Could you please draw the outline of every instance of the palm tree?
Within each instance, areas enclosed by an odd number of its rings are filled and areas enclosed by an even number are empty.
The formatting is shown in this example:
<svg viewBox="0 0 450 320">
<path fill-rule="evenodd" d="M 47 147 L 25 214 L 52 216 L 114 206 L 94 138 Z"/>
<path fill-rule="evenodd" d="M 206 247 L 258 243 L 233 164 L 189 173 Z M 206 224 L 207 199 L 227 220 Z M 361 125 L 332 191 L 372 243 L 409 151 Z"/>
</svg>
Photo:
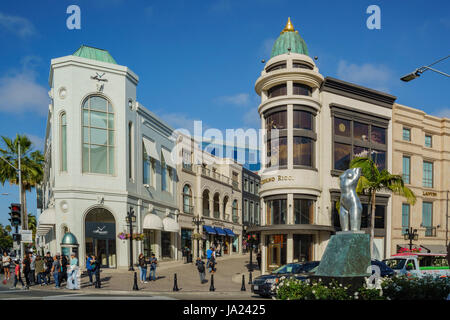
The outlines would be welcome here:
<svg viewBox="0 0 450 320">
<path fill-rule="evenodd" d="M 350 164 L 350 168 L 360 167 L 363 170 L 356 189 L 358 193 L 366 193 L 369 197 L 369 209 L 370 207 L 369 215 L 371 219 L 370 226 L 370 253 L 372 258 L 373 251 L 375 216 L 376 193 L 380 191 L 388 191 L 405 197 L 408 203 L 414 205 L 416 201 L 416 198 L 412 190 L 405 186 L 401 175 L 393 175 L 384 169 L 380 172 L 372 159 L 365 157 L 355 157 Z"/>
<path fill-rule="evenodd" d="M 26 192 L 29 191 L 42 181 L 43 177 L 43 169 L 44 157 L 39 150 L 32 151 L 32 143 L 26 135 L 17 134 L 14 141 L 8 137 L 2 136 L 3 141 L 6 147 L 5 149 L 0 148 L 0 155 L 17 168 L 18 168 L 18 153 L 19 145 L 20 143 L 21 155 L 21 160 L 22 186 L 21 199 L 23 215 L 22 228 L 27 230 L 28 226 L 28 220 L 26 196 Z M 0 163 L 0 181 L 3 185 L 7 180 L 11 184 L 18 184 L 18 175 L 15 169 L 2 160 Z"/>
</svg>

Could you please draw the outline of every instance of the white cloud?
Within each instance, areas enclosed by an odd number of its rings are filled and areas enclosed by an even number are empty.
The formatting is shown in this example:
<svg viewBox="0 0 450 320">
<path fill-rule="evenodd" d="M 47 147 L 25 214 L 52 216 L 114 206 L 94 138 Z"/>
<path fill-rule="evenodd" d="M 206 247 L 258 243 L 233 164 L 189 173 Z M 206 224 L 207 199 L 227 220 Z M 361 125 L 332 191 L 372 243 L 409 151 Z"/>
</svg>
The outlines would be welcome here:
<svg viewBox="0 0 450 320">
<path fill-rule="evenodd" d="M 0 29 L 6 30 L 19 36 L 23 38 L 30 36 L 36 33 L 34 25 L 27 19 L 22 17 L 9 15 L 0 12 Z"/>
<path fill-rule="evenodd" d="M 367 63 L 361 65 L 353 64 L 349 63 L 344 60 L 341 60 L 338 65 L 337 75 L 340 79 L 362 85 L 367 86 L 374 89 L 382 91 L 389 91 L 389 83 L 392 78 L 393 80 L 393 75 L 390 69 L 383 65 L 378 65 Z"/>
<path fill-rule="evenodd" d="M 43 151 L 45 142 L 44 138 L 34 135 L 30 134 L 26 134 L 26 136 L 30 139 L 33 144 L 34 148 L 39 150 Z"/>
<path fill-rule="evenodd" d="M 237 94 L 228 96 L 222 96 L 215 99 L 217 103 L 224 104 L 231 104 L 239 106 L 243 106 L 247 105 L 250 101 L 250 95 L 246 93 L 241 93 Z"/>
<path fill-rule="evenodd" d="M 23 71 L 12 76 L 5 76 L 0 79 L 0 112 L 22 113 L 31 111 L 44 115 L 47 113 L 49 101 L 48 93 L 46 88 L 37 83 L 35 77 L 32 72 Z"/>
<path fill-rule="evenodd" d="M 195 119 L 189 118 L 186 114 L 180 113 L 159 113 L 160 118 L 167 122 L 167 123 L 175 129 L 186 129 L 193 134 L 194 132 L 194 121 L 201 121 L 201 119 Z M 209 127 L 202 122 L 202 124 L 203 130 Z"/>
</svg>

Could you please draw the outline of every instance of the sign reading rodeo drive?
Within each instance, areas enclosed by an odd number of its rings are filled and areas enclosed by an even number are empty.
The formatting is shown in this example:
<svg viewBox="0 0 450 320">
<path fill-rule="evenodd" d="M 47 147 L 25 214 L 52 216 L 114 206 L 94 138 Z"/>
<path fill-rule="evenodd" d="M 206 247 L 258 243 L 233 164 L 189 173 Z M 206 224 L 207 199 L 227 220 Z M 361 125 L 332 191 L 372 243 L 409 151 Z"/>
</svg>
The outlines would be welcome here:
<svg viewBox="0 0 450 320">
<path fill-rule="evenodd" d="M 115 238 L 115 223 L 90 222 L 86 222 L 86 236 L 89 237 L 100 239 L 110 239 Z"/>
</svg>

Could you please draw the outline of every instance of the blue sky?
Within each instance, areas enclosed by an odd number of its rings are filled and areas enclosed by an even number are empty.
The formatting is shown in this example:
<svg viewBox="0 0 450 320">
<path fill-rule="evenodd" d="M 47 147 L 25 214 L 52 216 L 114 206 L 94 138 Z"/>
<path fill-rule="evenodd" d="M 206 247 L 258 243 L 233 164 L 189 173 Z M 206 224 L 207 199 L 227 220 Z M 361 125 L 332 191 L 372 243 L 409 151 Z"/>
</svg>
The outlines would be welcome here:
<svg viewBox="0 0 450 320">
<path fill-rule="evenodd" d="M 37 148 L 42 148 L 46 122 L 49 65 L 52 58 L 70 55 L 82 44 L 107 49 L 119 64 L 126 65 L 139 75 L 138 101 L 175 127 L 192 127 L 192 120 L 202 120 L 204 127 L 225 128 L 259 128 L 259 120 L 257 112 L 258 98 L 254 91 L 254 84 L 263 66 L 261 59 L 268 60 L 273 43 L 285 25 L 288 15 L 306 42 L 311 56 L 318 56 L 317 64 L 322 74 L 388 92 L 398 97 L 397 102 L 420 109 L 435 115 L 450 117 L 449 94 L 449 79 L 429 71 L 420 78 L 408 83 L 398 80 L 401 76 L 449 54 L 450 50 L 450 3 L 446 1 L 399 1 L 341 1 L 235 0 L 174 1 L 96 0 L 70 1 L 58 0 L 22 1 L 1 1 L 0 13 L 0 135 L 13 136 L 18 132 L 29 135 Z M 7 223 L 9 203 L 17 201 L 17 187 L 0 186 L 0 223 Z M 369 30 L 366 26 L 366 8 L 374 3 L 381 8 L 381 30 Z M 67 8 L 71 3 L 81 7 L 81 30 L 68 30 L 66 26 Z M 29 212 L 36 212 L 35 192 L 29 194 Z M 450 73 L 450 58 L 435 67 L 440 70 Z"/>
</svg>

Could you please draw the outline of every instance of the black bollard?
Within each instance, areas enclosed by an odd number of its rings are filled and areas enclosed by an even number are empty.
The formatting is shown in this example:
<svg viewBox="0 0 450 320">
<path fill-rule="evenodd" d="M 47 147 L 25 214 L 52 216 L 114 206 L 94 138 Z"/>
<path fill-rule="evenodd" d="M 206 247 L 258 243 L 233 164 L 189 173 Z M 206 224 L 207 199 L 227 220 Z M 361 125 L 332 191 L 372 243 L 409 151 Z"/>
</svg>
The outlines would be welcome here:
<svg viewBox="0 0 450 320">
<path fill-rule="evenodd" d="M 96 281 L 95 288 L 101 288 L 101 284 L 100 273 L 98 273 L 98 277 L 96 277 Z"/>
<path fill-rule="evenodd" d="M 211 278 L 209 291 L 215 291 L 214 282 L 214 274 L 211 274 Z"/>
<path fill-rule="evenodd" d="M 175 272 L 174 277 L 174 282 L 173 291 L 179 291 L 179 289 L 177 283 L 177 275 Z"/>
<path fill-rule="evenodd" d="M 245 276 L 243 273 L 242 278 L 242 282 L 241 291 L 246 291 L 245 284 Z"/>
<path fill-rule="evenodd" d="M 138 291 L 139 290 L 137 282 L 137 272 L 134 272 L 134 280 L 133 289 L 134 291 Z"/>
<path fill-rule="evenodd" d="M 248 284 L 250 284 L 251 286 L 252 282 L 252 273 L 250 270 L 249 275 L 249 280 Z"/>
</svg>

